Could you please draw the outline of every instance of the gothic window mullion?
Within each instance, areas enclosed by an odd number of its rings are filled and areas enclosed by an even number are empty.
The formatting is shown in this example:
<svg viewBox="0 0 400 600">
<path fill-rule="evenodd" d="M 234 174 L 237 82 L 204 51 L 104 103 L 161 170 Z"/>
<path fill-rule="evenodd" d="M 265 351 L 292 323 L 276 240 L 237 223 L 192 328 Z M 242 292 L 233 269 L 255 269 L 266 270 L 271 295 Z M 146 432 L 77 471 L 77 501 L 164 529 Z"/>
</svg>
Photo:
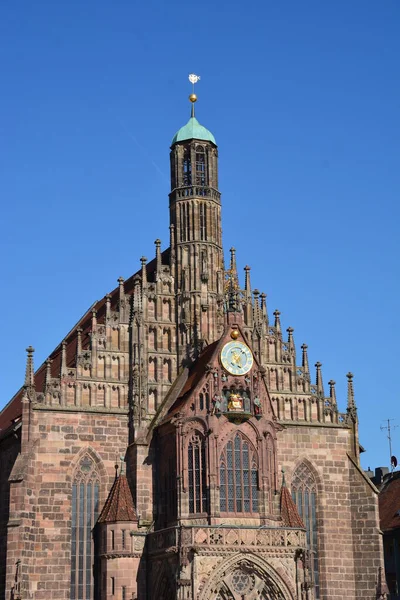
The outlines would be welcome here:
<svg viewBox="0 0 400 600">
<path fill-rule="evenodd" d="M 188 445 L 188 477 L 189 499 L 189 514 L 208 512 L 207 480 L 205 440 L 195 435 Z"/>
<path fill-rule="evenodd" d="M 70 596 L 71 600 L 75 600 L 76 596 L 76 587 L 77 583 L 76 578 L 77 574 L 76 563 L 76 545 L 77 541 L 76 536 L 76 530 L 77 508 L 77 485 L 78 484 L 74 483 L 72 489 L 72 509 L 71 522 L 72 526 L 71 539 L 71 553 L 72 557 L 71 564 L 71 589 Z"/>
<path fill-rule="evenodd" d="M 188 476 L 189 498 L 189 513 L 194 513 L 194 487 L 193 458 L 193 445 L 194 444 L 190 443 L 188 449 Z"/>
<path fill-rule="evenodd" d="M 91 531 L 92 527 L 91 518 L 93 513 L 92 494 L 92 484 L 93 483 L 89 482 L 86 487 L 86 510 L 85 514 L 86 520 L 86 545 L 85 554 L 86 564 L 85 575 L 86 597 L 89 600 L 91 596 L 91 562 L 88 558 L 92 556 L 92 546 Z"/>
<path fill-rule="evenodd" d="M 83 577 L 84 555 L 84 490 L 84 483 L 81 481 L 79 485 L 79 504 L 78 539 L 78 600 L 81 600 L 83 597 Z"/>
<path fill-rule="evenodd" d="M 207 481 L 206 458 L 206 447 L 203 443 L 200 450 L 201 454 L 201 467 L 202 489 L 202 494 L 201 498 L 203 510 L 203 512 L 208 512 L 208 502 Z"/>
<path fill-rule="evenodd" d="M 198 513 L 202 512 L 201 509 L 201 488 L 200 467 L 201 469 L 200 462 L 200 450 L 198 445 L 195 446 L 194 456 L 195 480 L 195 492 L 196 512 Z"/>
</svg>

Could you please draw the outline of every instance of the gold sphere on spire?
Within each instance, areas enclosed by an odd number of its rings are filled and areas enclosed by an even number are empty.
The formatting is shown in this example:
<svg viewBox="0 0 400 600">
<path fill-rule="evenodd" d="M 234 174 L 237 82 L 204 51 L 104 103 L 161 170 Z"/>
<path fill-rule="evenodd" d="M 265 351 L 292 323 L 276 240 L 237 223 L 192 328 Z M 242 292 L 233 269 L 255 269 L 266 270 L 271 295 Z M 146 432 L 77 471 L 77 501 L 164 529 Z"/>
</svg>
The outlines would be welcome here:
<svg viewBox="0 0 400 600">
<path fill-rule="evenodd" d="M 197 100 L 197 95 L 193 93 L 189 95 L 189 99 L 191 103 L 195 103 Z"/>
</svg>

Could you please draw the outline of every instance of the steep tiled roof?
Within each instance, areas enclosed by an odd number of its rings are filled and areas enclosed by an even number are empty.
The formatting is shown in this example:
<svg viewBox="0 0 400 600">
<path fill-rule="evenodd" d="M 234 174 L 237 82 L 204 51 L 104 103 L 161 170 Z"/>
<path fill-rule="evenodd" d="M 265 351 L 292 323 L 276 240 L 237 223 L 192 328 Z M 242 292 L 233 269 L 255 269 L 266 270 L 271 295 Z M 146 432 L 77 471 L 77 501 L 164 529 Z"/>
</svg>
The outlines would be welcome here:
<svg viewBox="0 0 400 600">
<path fill-rule="evenodd" d="M 382 531 L 386 531 L 400 528 L 400 472 L 395 472 L 391 478 L 387 480 L 381 490 L 379 496 L 379 502 L 380 524 Z"/>
<path fill-rule="evenodd" d="M 98 520 L 99 523 L 111 522 L 111 523 L 123 521 L 132 521 L 136 522 L 138 520 L 135 509 L 132 496 L 127 479 L 125 475 L 120 475 L 115 481 Z"/>
<path fill-rule="evenodd" d="M 67 367 L 76 367 L 77 336 L 77 331 L 78 327 L 82 328 L 82 349 L 89 348 L 92 314 L 92 310 L 96 310 L 97 314 L 97 320 L 100 324 L 104 322 L 106 307 L 106 296 L 104 298 L 96 302 L 90 307 L 67 335 L 64 340 L 67 342 L 66 351 L 66 359 Z M 22 412 L 22 406 L 21 402 L 23 389 L 22 386 L 20 389 L 0 413 L 0 432 L 8 428 L 14 420 L 21 416 Z M 61 366 L 61 345 L 60 343 L 48 357 L 52 360 L 51 369 L 51 376 L 56 378 L 60 376 Z M 38 392 L 42 392 L 44 388 L 46 372 L 46 365 L 44 362 L 35 373 L 35 387 Z M 133 291 L 135 278 L 141 275 L 141 268 L 124 282 L 125 295 L 130 295 Z M 146 265 L 148 282 L 153 282 L 156 268 L 156 260 L 155 258 Z M 118 305 L 119 299 L 119 286 L 110 292 L 111 298 L 111 307 L 114 311 Z M 170 250 L 168 247 L 162 254 L 162 264 L 169 264 Z M 48 323 L 49 328 L 52 323 Z"/>
<path fill-rule="evenodd" d="M 190 368 L 188 378 L 179 396 L 180 398 L 184 396 L 192 389 L 197 385 L 201 378 L 204 374 L 206 365 L 208 364 L 213 355 L 214 351 L 218 344 L 220 340 L 216 340 L 216 341 L 206 347 L 195 362 Z"/>
<path fill-rule="evenodd" d="M 286 485 L 282 485 L 281 490 L 280 503 L 280 507 L 281 517 L 283 521 L 286 526 L 291 527 L 304 528 L 304 524 L 299 514 L 296 506 L 288 489 Z"/>
<path fill-rule="evenodd" d="M 164 420 L 168 419 L 177 412 L 178 412 L 185 402 L 189 392 L 194 389 L 204 375 L 206 366 L 210 361 L 220 341 L 221 340 L 217 340 L 206 347 L 195 362 L 191 365 L 187 379 L 183 387 L 176 400 L 169 410 Z"/>
</svg>

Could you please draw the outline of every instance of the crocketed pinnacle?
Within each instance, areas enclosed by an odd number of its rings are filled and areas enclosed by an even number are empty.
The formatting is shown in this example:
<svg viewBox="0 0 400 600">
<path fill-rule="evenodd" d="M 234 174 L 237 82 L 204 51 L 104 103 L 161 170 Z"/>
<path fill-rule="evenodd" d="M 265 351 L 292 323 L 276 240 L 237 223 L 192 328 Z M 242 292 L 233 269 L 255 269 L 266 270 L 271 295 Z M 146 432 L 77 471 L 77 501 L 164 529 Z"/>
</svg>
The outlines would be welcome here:
<svg viewBox="0 0 400 600">
<path fill-rule="evenodd" d="M 275 310 L 273 314 L 275 318 L 275 322 L 274 324 L 276 331 L 276 332 L 280 333 L 281 331 L 280 314 L 281 314 L 279 310 Z"/>
<path fill-rule="evenodd" d="M 241 309 L 239 299 L 239 280 L 237 271 L 236 260 L 236 253 L 235 248 L 231 247 L 230 252 L 231 256 L 230 261 L 230 268 L 225 274 L 226 279 L 225 282 L 226 308 L 227 312 L 240 312 Z"/>
<path fill-rule="evenodd" d="M 64 339 L 61 345 L 61 370 L 60 374 L 62 378 L 63 377 L 67 375 L 67 341 L 65 340 Z M 93 322 L 93 314 L 96 311 L 92 311 L 92 324 Z M 95 328 L 93 328 L 94 332 Z"/>
<path fill-rule="evenodd" d="M 337 403 L 335 386 L 336 382 L 334 380 L 330 380 L 328 383 L 330 387 L 330 399 L 332 408 L 337 408 Z"/>
<path fill-rule="evenodd" d="M 288 335 L 288 344 L 291 349 L 295 348 L 294 347 L 294 343 L 293 334 L 294 330 L 292 327 L 288 327 L 286 331 L 287 331 Z"/>
<path fill-rule="evenodd" d="M 302 347 L 301 345 L 302 353 L 302 363 L 303 371 L 305 374 L 309 374 L 309 368 L 308 355 L 307 351 L 308 347 L 307 344 L 303 343 Z"/>
<path fill-rule="evenodd" d="M 251 299 L 251 284 L 250 273 L 251 267 L 247 265 L 244 267 L 245 275 L 245 288 L 246 297 L 247 299 Z"/>
<path fill-rule="evenodd" d="M 261 311 L 262 315 L 268 325 L 268 316 L 266 300 L 266 295 L 263 291 L 260 295 L 261 303 Z"/>
<path fill-rule="evenodd" d="M 355 422 L 357 419 L 357 410 L 355 402 L 354 394 L 353 381 L 353 374 L 349 371 L 346 376 L 348 380 L 347 401 L 347 416 Z"/>
<path fill-rule="evenodd" d="M 34 379 L 33 362 L 33 354 L 36 350 L 30 346 L 26 349 L 27 355 L 26 359 L 25 378 L 25 387 L 33 387 L 34 383 L 35 383 Z"/>
<path fill-rule="evenodd" d="M 33 354 L 35 350 L 32 346 L 30 346 L 26 349 L 27 355 L 26 364 L 26 368 L 24 386 L 26 388 L 30 388 L 34 386 L 34 373 Z"/>
<path fill-rule="evenodd" d="M 237 290 L 239 287 L 239 281 L 237 269 L 236 258 L 236 249 L 232 246 L 230 249 L 230 275 L 232 279 L 234 285 Z"/>
<path fill-rule="evenodd" d="M 157 238 L 154 243 L 155 243 L 156 249 L 156 276 L 157 278 L 161 276 L 162 265 L 161 248 L 161 240 Z"/>
<path fill-rule="evenodd" d="M 318 362 L 315 364 L 316 370 L 316 384 L 317 390 L 320 394 L 324 395 L 323 381 L 322 376 L 322 363 Z"/>
<path fill-rule="evenodd" d="M 141 262 L 141 271 L 142 281 L 142 285 L 144 288 L 147 284 L 147 270 L 146 266 L 147 262 L 147 258 L 143 256 L 142 256 L 140 260 Z"/>
<path fill-rule="evenodd" d="M 33 401 L 36 399 L 35 379 L 34 372 L 34 367 L 33 358 L 34 348 L 30 345 L 26 350 L 27 354 L 25 375 L 24 386 L 23 385 L 24 392 L 22 400 Z"/>
</svg>

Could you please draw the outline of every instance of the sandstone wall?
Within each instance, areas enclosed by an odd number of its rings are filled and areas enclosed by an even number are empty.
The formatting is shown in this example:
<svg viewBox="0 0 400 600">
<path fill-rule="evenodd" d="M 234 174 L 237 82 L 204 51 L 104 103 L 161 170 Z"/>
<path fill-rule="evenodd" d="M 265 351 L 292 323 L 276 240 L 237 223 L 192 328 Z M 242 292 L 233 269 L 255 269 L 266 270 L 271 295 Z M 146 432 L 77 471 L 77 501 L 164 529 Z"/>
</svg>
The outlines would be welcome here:
<svg viewBox="0 0 400 600">
<path fill-rule="evenodd" d="M 7 562 L 7 593 L 12 588 L 15 571 L 15 563 L 21 559 L 21 585 L 24 591 L 24 597 L 31 597 L 37 600 L 43 599 L 62 600 L 69 598 L 71 565 L 71 504 L 72 482 L 74 470 L 86 453 L 95 464 L 100 484 L 99 510 L 105 502 L 115 476 L 114 466 L 117 458 L 125 454 L 128 441 L 128 416 L 121 414 L 101 414 L 37 410 L 32 413 L 30 437 L 11 476 L 10 519 L 15 526 L 9 529 L 9 538 Z"/>
<path fill-rule="evenodd" d="M 377 496 L 366 481 L 360 471 L 350 459 L 348 454 L 351 448 L 351 430 L 342 427 L 311 425 L 307 426 L 288 426 L 278 436 L 278 464 L 286 469 L 286 480 L 290 489 L 294 471 L 302 462 L 309 466 L 317 483 L 317 518 L 320 585 L 320 600 L 364 599 L 375 598 L 378 567 L 382 564 L 381 558 Z"/>
</svg>

